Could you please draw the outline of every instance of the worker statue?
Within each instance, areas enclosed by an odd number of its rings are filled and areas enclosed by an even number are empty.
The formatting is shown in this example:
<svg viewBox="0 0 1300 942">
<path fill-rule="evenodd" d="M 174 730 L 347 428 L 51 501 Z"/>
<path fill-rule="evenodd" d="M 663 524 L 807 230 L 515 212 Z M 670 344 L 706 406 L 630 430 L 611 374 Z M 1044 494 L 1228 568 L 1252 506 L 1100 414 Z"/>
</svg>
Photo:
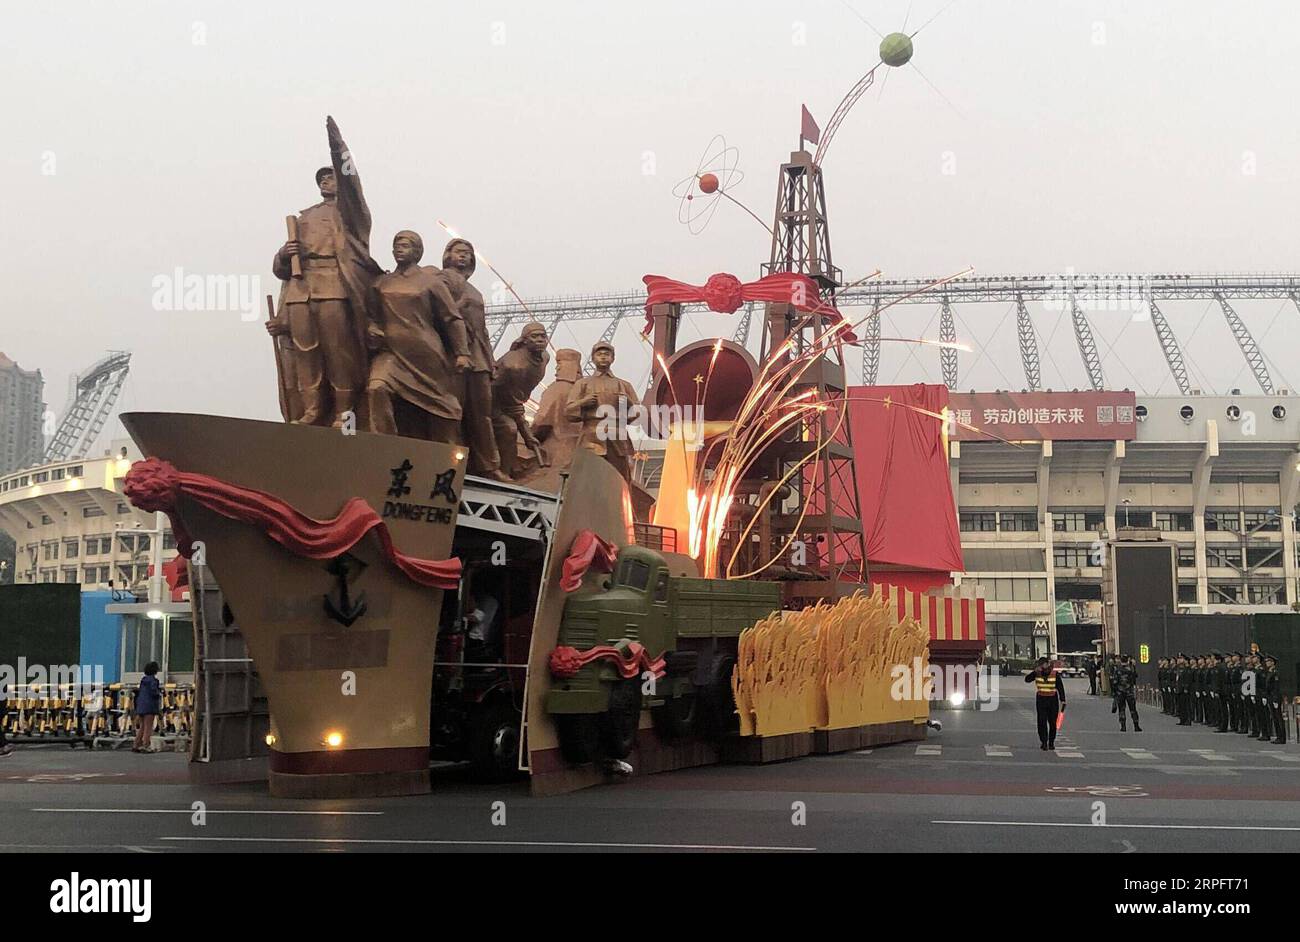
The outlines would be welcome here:
<svg viewBox="0 0 1300 942">
<path fill-rule="evenodd" d="M 411 230 L 398 231 L 392 243 L 396 270 L 378 277 L 370 290 L 368 301 L 369 323 L 367 330 L 368 349 L 373 356 L 366 386 L 371 431 L 448 443 L 461 443 L 463 376 L 469 360 L 468 332 L 457 305 L 436 268 L 419 266 L 424 249 L 421 237 Z"/>
<path fill-rule="evenodd" d="M 318 169 L 315 179 L 323 200 L 289 219 L 289 238 L 273 258 L 273 274 L 283 282 L 278 314 L 266 324 L 273 337 L 288 336 L 292 369 L 282 370 L 282 394 L 286 376 L 293 375 L 296 395 L 281 396 L 286 401 L 300 400 L 301 412 L 289 407 L 286 420 L 304 424 L 342 426 L 356 411 L 367 372 L 364 314 L 368 288 L 381 271 L 368 252 L 371 218 L 350 154 L 332 117 L 325 121 L 332 165 Z"/>
<path fill-rule="evenodd" d="M 492 422 L 492 378 L 495 371 L 493 348 L 487 332 L 484 302 L 481 294 L 468 280 L 475 270 L 476 260 L 473 245 L 464 239 L 453 238 L 444 249 L 440 276 L 447 286 L 467 330 L 469 347 L 468 358 L 457 358 L 457 368 L 463 370 L 464 385 L 462 427 L 463 442 L 470 448 L 470 473 L 501 481 L 511 480 L 501 471 Z"/>
<path fill-rule="evenodd" d="M 566 415 L 572 420 L 582 422 L 578 445 L 606 459 L 624 479 L 630 481 L 633 446 L 628 436 L 627 421 L 629 407 L 638 403 L 637 393 L 630 383 L 613 375 L 611 369 L 616 355 L 612 343 L 601 341 L 592 346 L 591 359 L 595 371 L 592 375 L 579 378 L 574 384 L 566 404 Z"/>
<path fill-rule="evenodd" d="M 568 399 L 574 385 L 581 375 L 581 355 L 579 351 L 566 348 L 556 351 L 555 380 L 543 391 L 538 410 L 532 422 L 532 432 L 541 448 L 541 466 L 565 469 L 570 465 L 582 430 L 581 422 L 570 418 L 566 410 Z"/>
<path fill-rule="evenodd" d="M 549 342 L 545 326 L 534 322 L 526 325 L 507 353 L 500 358 L 492 384 L 492 420 L 501 472 L 513 480 L 521 477 L 524 469 L 519 459 L 520 441 L 527 450 L 535 455 L 539 465 L 544 462 L 539 443 L 527 423 L 524 407 L 543 378 L 550 359 L 547 348 Z"/>
</svg>

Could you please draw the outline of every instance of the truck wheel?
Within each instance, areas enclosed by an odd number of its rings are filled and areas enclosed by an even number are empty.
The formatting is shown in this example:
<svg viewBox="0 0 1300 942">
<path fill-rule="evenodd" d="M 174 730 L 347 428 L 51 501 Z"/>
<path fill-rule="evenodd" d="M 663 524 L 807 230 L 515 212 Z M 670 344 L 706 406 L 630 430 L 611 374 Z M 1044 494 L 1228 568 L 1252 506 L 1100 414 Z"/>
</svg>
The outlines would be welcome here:
<svg viewBox="0 0 1300 942">
<path fill-rule="evenodd" d="M 698 708 L 695 693 L 688 693 L 665 701 L 662 706 L 652 709 L 651 714 L 655 729 L 661 737 L 671 740 L 683 738 L 690 735 L 694 729 Z"/>
<path fill-rule="evenodd" d="M 692 674 L 696 670 L 698 662 L 698 652 L 691 650 L 669 651 L 664 655 L 665 669 L 666 674 L 670 676 L 680 676 Z"/>
<path fill-rule="evenodd" d="M 578 765 L 592 762 L 596 756 L 599 740 L 597 714 L 560 714 L 555 717 L 561 753 L 565 760 L 572 764 Z"/>
<path fill-rule="evenodd" d="M 641 710 L 641 700 L 640 677 L 616 681 L 610 692 L 609 702 L 606 712 L 600 715 L 599 726 L 601 748 L 605 756 L 612 759 L 622 759 L 629 755 L 635 745 Z"/>
<path fill-rule="evenodd" d="M 710 666 L 706 682 L 699 692 L 700 701 L 697 722 L 705 736 L 716 739 L 735 733 L 739 728 L 739 719 L 736 713 L 731 686 L 731 675 L 737 659 L 732 655 L 724 654 L 716 658 Z"/>
<path fill-rule="evenodd" d="M 507 782 L 518 776 L 518 753 L 520 737 L 520 714 L 512 703 L 502 700 L 477 705 L 469 723 L 469 755 L 474 776 L 480 780 L 491 782 Z"/>
</svg>

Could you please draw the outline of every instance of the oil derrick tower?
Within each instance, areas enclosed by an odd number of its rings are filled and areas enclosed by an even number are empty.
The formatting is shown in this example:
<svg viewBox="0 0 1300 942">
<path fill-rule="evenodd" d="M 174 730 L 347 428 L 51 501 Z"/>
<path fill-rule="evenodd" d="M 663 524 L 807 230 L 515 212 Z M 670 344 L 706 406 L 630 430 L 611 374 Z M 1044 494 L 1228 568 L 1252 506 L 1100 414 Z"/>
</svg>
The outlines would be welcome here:
<svg viewBox="0 0 1300 942">
<path fill-rule="evenodd" d="M 791 397 L 813 391 L 817 401 L 831 404 L 830 408 L 816 412 L 790 440 L 776 442 L 767 453 L 765 473 L 769 481 L 781 479 L 797 463 L 817 451 L 819 438 L 827 444 L 790 479 L 789 495 L 770 517 L 773 552 L 794 539 L 785 553 L 791 564 L 784 567 L 792 578 L 784 583 L 787 606 L 797 607 L 849 594 L 866 582 L 866 558 L 847 411 L 846 376 L 840 347 L 831 345 L 815 360 L 791 390 Z M 811 154 L 801 148 L 780 169 L 769 263 L 764 264 L 762 273 L 793 272 L 808 275 L 819 288 L 822 306 L 812 313 L 802 312 L 789 303 L 766 304 L 762 358 L 764 362 L 790 338 L 793 357 L 807 351 L 836 324 L 835 299 L 842 278 L 832 259 L 822 171 Z M 800 555 L 807 557 L 804 566 L 797 565 Z"/>
</svg>

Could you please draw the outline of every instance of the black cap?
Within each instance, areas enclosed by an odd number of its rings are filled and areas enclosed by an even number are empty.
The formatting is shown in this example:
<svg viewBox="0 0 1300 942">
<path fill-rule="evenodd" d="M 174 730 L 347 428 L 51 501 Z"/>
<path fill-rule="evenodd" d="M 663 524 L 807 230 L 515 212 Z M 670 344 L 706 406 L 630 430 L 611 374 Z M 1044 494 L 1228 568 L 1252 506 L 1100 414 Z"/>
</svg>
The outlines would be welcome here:
<svg viewBox="0 0 1300 942">
<path fill-rule="evenodd" d="M 326 166 L 318 169 L 315 175 L 315 182 L 319 185 L 323 176 L 327 174 L 333 175 L 335 171 L 332 166 Z"/>
<path fill-rule="evenodd" d="M 1038 657 L 1037 664 L 1043 664 L 1049 663 L 1049 658 L 1045 656 Z"/>
</svg>

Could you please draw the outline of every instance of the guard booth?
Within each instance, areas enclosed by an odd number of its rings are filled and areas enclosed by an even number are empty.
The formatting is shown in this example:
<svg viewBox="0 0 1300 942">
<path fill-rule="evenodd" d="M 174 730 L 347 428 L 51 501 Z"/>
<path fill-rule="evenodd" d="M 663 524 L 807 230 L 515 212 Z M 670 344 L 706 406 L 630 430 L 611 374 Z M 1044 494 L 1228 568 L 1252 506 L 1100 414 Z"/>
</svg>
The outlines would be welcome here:
<svg viewBox="0 0 1300 942">
<path fill-rule="evenodd" d="M 119 616 L 118 678 L 124 685 L 133 686 L 138 684 L 148 663 L 152 661 L 159 663 L 159 678 L 161 682 L 188 685 L 194 683 L 194 635 L 190 602 L 165 601 L 161 602 L 110 602 L 105 607 L 106 614 Z"/>
</svg>

